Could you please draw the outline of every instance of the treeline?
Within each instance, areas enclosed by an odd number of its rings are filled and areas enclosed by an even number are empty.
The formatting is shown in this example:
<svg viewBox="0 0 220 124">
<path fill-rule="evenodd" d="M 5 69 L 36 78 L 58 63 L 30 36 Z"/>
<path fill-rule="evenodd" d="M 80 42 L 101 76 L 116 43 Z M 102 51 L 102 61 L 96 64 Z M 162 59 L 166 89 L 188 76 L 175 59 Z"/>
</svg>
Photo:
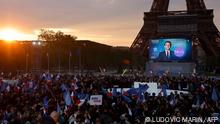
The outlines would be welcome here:
<svg viewBox="0 0 220 124">
<path fill-rule="evenodd" d="M 65 34 L 61 32 L 57 32 L 42 30 L 39 36 L 39 41 L 19 41 L 12 43 L 7 43 L 3 41 L 0 42 L 0 70 L 9 72 L 21 71 L 26 72 L 24 71 L 43 70 L 47 70 L 48 68 L 52 71 L 65 70 L 65 71 L 70 69 L 71 72 L 81 69 L 84 70 L 97 70 L 97 72 L 100 68 L 111 69 L 121 69 L 126 68 L 131 69 L 144 67 L 145 62 L 144 57 L 138 56 L 130 52 L 129 48 L 123 47 L 114 47 L 94 42 L 86 40 L 76 40 L 77 37 Z"/>
</svg>

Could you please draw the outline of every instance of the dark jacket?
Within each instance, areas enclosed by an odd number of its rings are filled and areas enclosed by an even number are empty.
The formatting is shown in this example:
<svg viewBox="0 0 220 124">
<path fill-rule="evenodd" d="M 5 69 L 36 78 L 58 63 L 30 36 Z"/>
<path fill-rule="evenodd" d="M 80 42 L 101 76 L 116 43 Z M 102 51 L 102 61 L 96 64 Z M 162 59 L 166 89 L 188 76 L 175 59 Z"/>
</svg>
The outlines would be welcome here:
<svg viewBox="0 0 220 124">
<path fill-rule="evenodd" d="M 169 61 L 177 59 L 176 58 L 176 57 L 173 51 L 170 51 L 170 56 L 168 56 L 170 57 L 166 56 L 166 52 L 164 51 L 162 52 L 160 52 L 158 58 L 159 61 Z"/>
</svg>

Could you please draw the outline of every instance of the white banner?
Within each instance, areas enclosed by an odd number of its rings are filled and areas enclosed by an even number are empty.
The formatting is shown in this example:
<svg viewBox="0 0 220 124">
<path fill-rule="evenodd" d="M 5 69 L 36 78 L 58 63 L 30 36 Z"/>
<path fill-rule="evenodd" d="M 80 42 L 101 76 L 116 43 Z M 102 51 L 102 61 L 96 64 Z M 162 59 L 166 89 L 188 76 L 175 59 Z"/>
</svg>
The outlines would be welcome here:
<svg viewBox="0 0 220 124">
<path fill-rule="evenodd" d="M 143 84 L 141 85 L 146 84 L 150 87 L 147 89 L 147 91 L 151 96 L 154 92 L 157 97 L 160 92 L 163 96 L 163 94 L 161 91 L 163 90 L 160 88 L 158 88 L 158 84 L 154 82 L 149 83 L 145 82 L 134 82 L 134 88 L 139 88 L 139 84 Z M 187 91 L 175 90 L 167 89 L 166 92 L 167 90 L 167 95 L 170 95 L 171 91 L 173 93 L 181 94 L 180 93 L 186 94 L 190 93 Z"/>
<path fill-rule="evenodd" d="M 16 85 L 18 82 L 18 80 L 2 80 L 3 82 L 8 84 L 11 85 Z"/>
<path fill-rule="evenodd" d="M 89 100 L 90 105 L 102 105 L 102 97 L 104 96 L 100 95 L 91 95 L 90 98 L 90 102 Z"/>
<path fill-rule="evenodd" d="M 154 92 L 156 96 L 158 95 L 160 91 L 158 93 L 158 87 L 157 83 L 153 82 L 149 83 L 145 82 L 134 82 L 134 88 L 139 88 L 139 84 L 145 85 L 146 84 L 147 84 L 149 88 L 148 88 L 146 92 L 148 92 L 151 96 Z"/>
</svg>

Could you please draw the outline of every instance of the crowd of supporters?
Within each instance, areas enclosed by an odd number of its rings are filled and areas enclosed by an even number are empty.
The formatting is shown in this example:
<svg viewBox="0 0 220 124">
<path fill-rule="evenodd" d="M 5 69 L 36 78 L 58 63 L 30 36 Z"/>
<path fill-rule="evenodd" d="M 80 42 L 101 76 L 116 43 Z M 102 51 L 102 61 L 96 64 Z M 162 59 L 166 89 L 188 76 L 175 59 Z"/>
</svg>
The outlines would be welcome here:
<svg viewBox="0 0 220 124">
<path fill-rule="evenodd" d="M 208 117 L 219 116 L 220 110 L 219 92 L 220 84 L 218 79 L 205 77 L 193 76 L 185 77 L 181 75 L 174 77 L 165 75 L 161 76 L 139 76 L 135 75 L 125 76 L 111 76 L 103 75 L 95 76 L 91 74 L 81 76 L 79 75 L 59 75 L 44 74 L 38 75 L 30 74 L 18 75 L 14 76 L 2 74 L 0 82 L 0 123 L 5 124 L 84 124 L 135 124 L 144 123 L 146 117 Z M 189 94 L 182 94 L 184 93 L 177 94 L 176 92 L 166 96 L 161 93 L 158 95 L 148 93 L 144 91 L 139 94 L 131 94 L 127 92 L 117 92 L 113 87 L 116 85 L 122 88 L 131 88 L 134 82 L 134 81 L 147 82 L 156 82 L 161 86 L 165 84 L 168 89 L 181 90 L 185 90 L 189 91 Z M 89 97 L 92 95 L 103 95 L 102 106 L 94 106 L 89 104 Z M 110 88 L 112 90 L 106 90 Z"/>
</svg>

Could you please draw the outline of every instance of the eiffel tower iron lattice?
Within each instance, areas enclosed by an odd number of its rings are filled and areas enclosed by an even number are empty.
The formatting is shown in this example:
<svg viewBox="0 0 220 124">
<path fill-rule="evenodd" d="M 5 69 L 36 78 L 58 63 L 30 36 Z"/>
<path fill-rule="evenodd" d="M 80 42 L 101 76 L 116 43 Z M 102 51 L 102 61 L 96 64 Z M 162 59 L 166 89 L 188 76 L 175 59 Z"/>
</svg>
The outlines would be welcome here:
<svg viewBox="0 0 220 124">
<path fill-rule="evenodd" d="M 204 0 L 186 0 L 187 10 L 183 11 L 168 11 L 169 4 L 169 0 L 154 0 L 151 8 L 149 12 L 144 12 L 144 24 L 134 41 L 130 48 L 133 52 L 138 53 L 145 56 L 148 54 L 148 50 L 150 46 L 150 39 L 157 38 L 179 38 L 177 37 L 192 39 L 193 44 L 197 44 L 203 49 L 207 56 L 220 56 L 220 35 L 219 31 L 215 25 L 213 21 L 214 15 L 212 9 L 207 9 L 205 5 Z"/>
</svg>

